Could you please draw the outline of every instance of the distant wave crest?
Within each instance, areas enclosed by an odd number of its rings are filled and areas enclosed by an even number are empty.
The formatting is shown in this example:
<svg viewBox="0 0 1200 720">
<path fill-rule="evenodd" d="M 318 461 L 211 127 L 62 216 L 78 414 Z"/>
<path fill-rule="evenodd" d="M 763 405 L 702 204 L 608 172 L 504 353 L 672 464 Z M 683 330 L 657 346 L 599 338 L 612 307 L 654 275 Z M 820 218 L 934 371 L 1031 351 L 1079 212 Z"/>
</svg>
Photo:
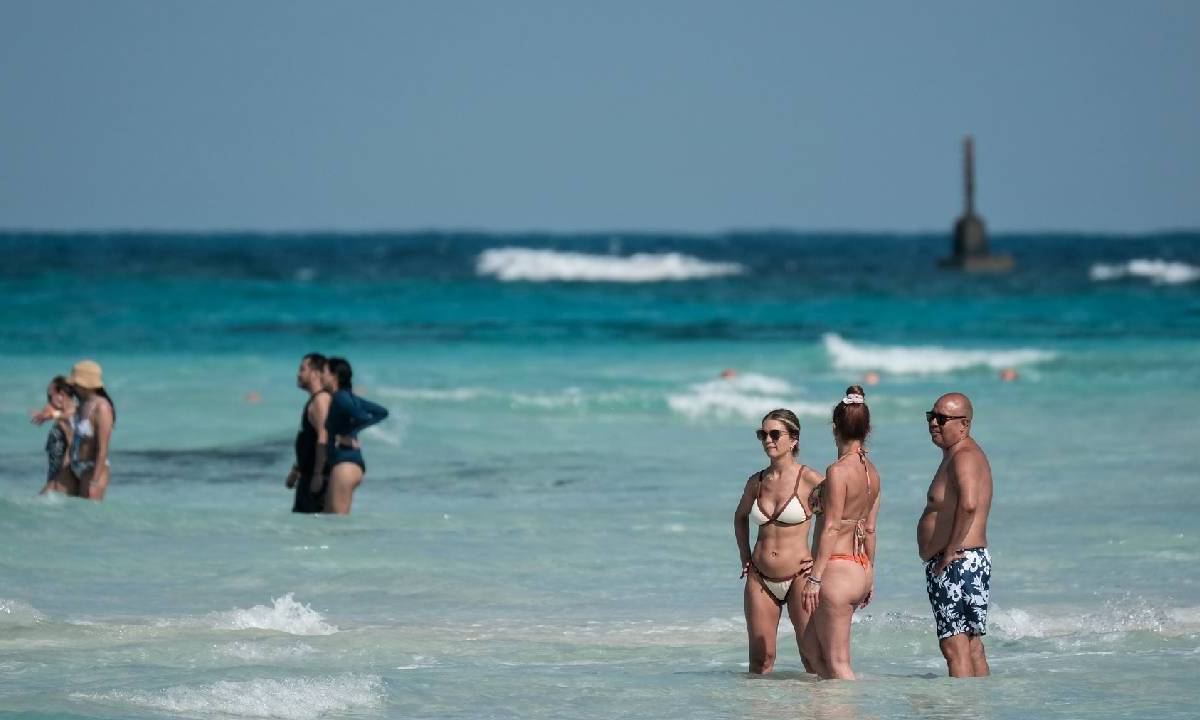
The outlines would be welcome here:
<svg viewBox="0 0 1200 720">
<path fill-rule="evenodd" d="M 850 342 L 837 334 L 829 333 L 822 337 L 823 345 L 835 368 L 851 370 L 874 370 L 898 374 L 933 374 L 957 371 L 975 367 L 989 367 L 994 369 L 1045 362 L 1056 358 L 1055 353 L 1034 349 L 1002 350 L 963 350 L 932 346 L 892 346 Z"/>
<path fill-rule="evenodd" d="M 1193 282 L 1200 279 L 1200 267 L 1181 262 L 1177 262 L 1158 259 L 1134 259 L 1122 264 L 1093 264 L 1090 269 L 1090 278 L 1094 281 L 1109 281 L 1127 277 L 1146 278 L 1157 284 L 1183 284 Z"/>
<path fill-rule="evenodd" d="M 784 380 L 760 374 L 748 373 L 727 378 L 719 378 L 690 386 L 686 392 L 668 396 L 668 405 L 675 412 L 694 420 L 711 417 L 722 418 L 738 418 L 757 421 L 766 413 L 776 408 L 785 407 L 802 416 L 823 416 L 828 414 L 829 407 L 821 404 L 802 401 L 794 397 L 796 391 Z"/>
<path fill-rule="evenodd" d="M 382 678 L 376 675 L 347 675 L 307 678 L 258 679 L 246 681 L 221 681 L 209 684 L 175 686 L 156 692 L 73 693 L 72 698 L 188 716 L 275 718 L 283 720 L 312 720 L 328 714 L 342 714 L 353 711 L 376 709 L 384 705 L 385 693 Z"/>
<path fill-rule="evenodd" d="M 711 262 L 678 253 L 652 254 L 641 253 L 623 257 L 514 247 L 488 249 L 477 257 L 476 272 L 482 276 L 493 276 L 504 282 L 601 282 L 646 283 L 669 281 L 680 281 L 730 276 L 744 273 L 744 267 L 736 263 Z"/>
<path fill-rule="evenodd" d="M 385 397 L 406 400 L 441 402 L 467 402 L 489 393 L 482 389 L 469 387 L 453 388 L 425 388 L 379 386 L 375 388 L 377 393 Z"/>
</svg>

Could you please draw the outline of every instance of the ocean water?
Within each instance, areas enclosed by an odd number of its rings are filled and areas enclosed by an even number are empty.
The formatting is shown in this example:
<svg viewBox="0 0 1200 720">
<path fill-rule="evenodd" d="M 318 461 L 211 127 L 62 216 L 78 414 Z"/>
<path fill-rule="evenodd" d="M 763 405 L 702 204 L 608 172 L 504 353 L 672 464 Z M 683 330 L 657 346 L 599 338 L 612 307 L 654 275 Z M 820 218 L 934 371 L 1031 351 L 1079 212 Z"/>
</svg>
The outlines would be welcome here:
<svg viewBox="0 0 1200 720">
<path fill-rule="evenodd" d="M 1195 718 L 1200 659 L 1200 425 L 1200 234 L 1001 236 L 992 244 L 1018 258 L 1013 273 L 968 277 L 933 267 L 949 242 L 944 236 L 739 233 L 718 236 L 425 234 L 334 236 L 0 233 L 0 357 L 6 370 L 0 410 L 0 716 L 40 718 L 838 718 Z M 876 426 L 869 446 L 884 479 L 876 601 L 856 617 L 852 649 L 860 682 L 818 682 L 804 675 L 785 620 L 775 675 L 749 677 L 731 515 L 746 477 L 763 465 L 753 431 L 764 411 L 789 406 L 802 417 L 802 461 L 821 469 L 836 456 L 827 424 L 832 403 L 867 371 L 882 377 L 867 393 Z M 997 488 L 990 533 L 995 567 L 988 646 L 994 677 L 961 683 L 944 679 L 913 532 L 939 452 L 927 440 L 923 412 L 941 392 L 967 391 L 977 408 L 974 434 L 990 455 Z M 368 472 L 349 517 L 293 516 L 283 481 L 304 396 L 293 384 L 298 357 L 313 350 L 350 357 L 360 393 L 391 408 L 392 418 L 363 435 Z M 27 423 L 50 377 L 86 356 L 101 362 L 118 411 L 109 497 L 102 505 L 36 494 L 44 478 L 43 430 Z M 1016 383 L 997 379 L 1005 366 L 1020 371 Z"/>
</svg>

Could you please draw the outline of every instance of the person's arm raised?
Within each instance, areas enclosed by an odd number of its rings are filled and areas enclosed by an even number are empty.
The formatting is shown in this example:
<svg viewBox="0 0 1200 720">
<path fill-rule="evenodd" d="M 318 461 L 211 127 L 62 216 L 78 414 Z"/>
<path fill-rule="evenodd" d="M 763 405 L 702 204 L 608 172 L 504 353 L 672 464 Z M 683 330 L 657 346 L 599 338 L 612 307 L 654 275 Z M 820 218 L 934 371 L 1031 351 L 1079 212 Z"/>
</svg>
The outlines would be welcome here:
<svg viewBox="0 0 1200 720">
<path fill-rule="evenodd" d="M 349 403 L 348 410 L 354 422 L 355 430 L 360 430 L 380 422 L 388 417 L 388 410 L 382 406 L 359 397 L 355 396 L 356 402 Z"/>
<path fill-rule="evenodd" d="M 52 419 L 56 420 L 62 417 L 63 413 L 48 403 L 40 410 L 35 412 L 31 412 L 30 417 L 31 424 L 41 425 L 45 422 Z"/>
</svg>

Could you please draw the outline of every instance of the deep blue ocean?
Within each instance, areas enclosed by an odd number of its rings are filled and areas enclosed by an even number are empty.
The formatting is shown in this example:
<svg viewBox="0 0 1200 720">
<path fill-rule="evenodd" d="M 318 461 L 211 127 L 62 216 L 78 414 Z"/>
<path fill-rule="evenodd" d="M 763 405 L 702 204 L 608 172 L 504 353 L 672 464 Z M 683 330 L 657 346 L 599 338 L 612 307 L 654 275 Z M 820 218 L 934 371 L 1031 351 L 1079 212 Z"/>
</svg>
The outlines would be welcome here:
<svg viewBox="0 0 1200 720">
<path fill-rule="evenodd" d="M 1012 272 L 973 276 L 936 267 L 949 248 L 948 236 L 745 232 L 712 235 L 412 233 L 304 234 L 0 233 L 0 360 L 7 371 L 0 404 L 0 716 L 48 718 L 762 718 L 1195 718 L 1200 659 L 1200 422 L 1200 233 L 997 235 L 992 249 L 1016 257 Z M 748 677 L 738 557 L 730 520 L 745 479 L 764 464 L 753 430 L 767 410 L 791 407 L 803 420 L 801 461 L 822 469 L 835 459 L 828 414 L 846 386 L 877 373 L 866 394 L 873 413 L 872 457 L 883 477 L 876 601 L 856 617 L 852 651 L 860 682 L 819 682 L 804 675 L 785 620 L 775 675 Z M 977 410 L 973 434 L 989 454 L 996 481 L 990 540 L 995 565 L 988 642 L 993 678 L 951 683 L 944 675 L 915 546 L 915 523 L 941 453 L 929 443 L 922 412 L 949 390 L 969 393 Z M 284 481 L 304 397 L 293 381 L 300 356 L 314 350 L 351 359 L 357 392 L 390 408 L 391 418 L 362 435 L 368 471 L 349 517 L 294 516 Z M 117 410 L 110 491 L 103 505 L 43 495 L 45 430 L 29 423 L 49 380 L 83 357 L 100 361 Z"/>
</svg>

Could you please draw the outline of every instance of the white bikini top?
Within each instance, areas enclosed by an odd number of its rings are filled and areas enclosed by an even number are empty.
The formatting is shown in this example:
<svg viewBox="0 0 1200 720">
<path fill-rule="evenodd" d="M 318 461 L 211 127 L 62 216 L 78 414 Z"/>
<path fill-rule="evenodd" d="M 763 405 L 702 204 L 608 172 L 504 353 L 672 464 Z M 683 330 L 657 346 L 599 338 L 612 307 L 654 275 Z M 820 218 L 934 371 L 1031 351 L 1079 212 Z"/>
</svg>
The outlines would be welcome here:
<svg viewBox="0 0 1200 720">
<path fill-rule="evenodd" d="M 94 435 L 94 431 L 92 423 L 89 418 L 82 418 L 74 417 L 72 421 L 73 430 L 75 435 L 80 438 L 89 438 Z"/>
<path fill-rule="evenodd" d="M 805 466 L 801 466 L 797 474 L 795 486 L 790 500 L 777 510 L 774 516 L 767 516 L 762 510 L 759 503 L 762 491 L 762 470 L 758 475 L 758 493 L 751 508 L 749 516 L 760 527 L 767 524 L 792 525 L 798 525 L 808 520 L 809 518 L 798 495 L 800 480 Z"/>
</svg>

